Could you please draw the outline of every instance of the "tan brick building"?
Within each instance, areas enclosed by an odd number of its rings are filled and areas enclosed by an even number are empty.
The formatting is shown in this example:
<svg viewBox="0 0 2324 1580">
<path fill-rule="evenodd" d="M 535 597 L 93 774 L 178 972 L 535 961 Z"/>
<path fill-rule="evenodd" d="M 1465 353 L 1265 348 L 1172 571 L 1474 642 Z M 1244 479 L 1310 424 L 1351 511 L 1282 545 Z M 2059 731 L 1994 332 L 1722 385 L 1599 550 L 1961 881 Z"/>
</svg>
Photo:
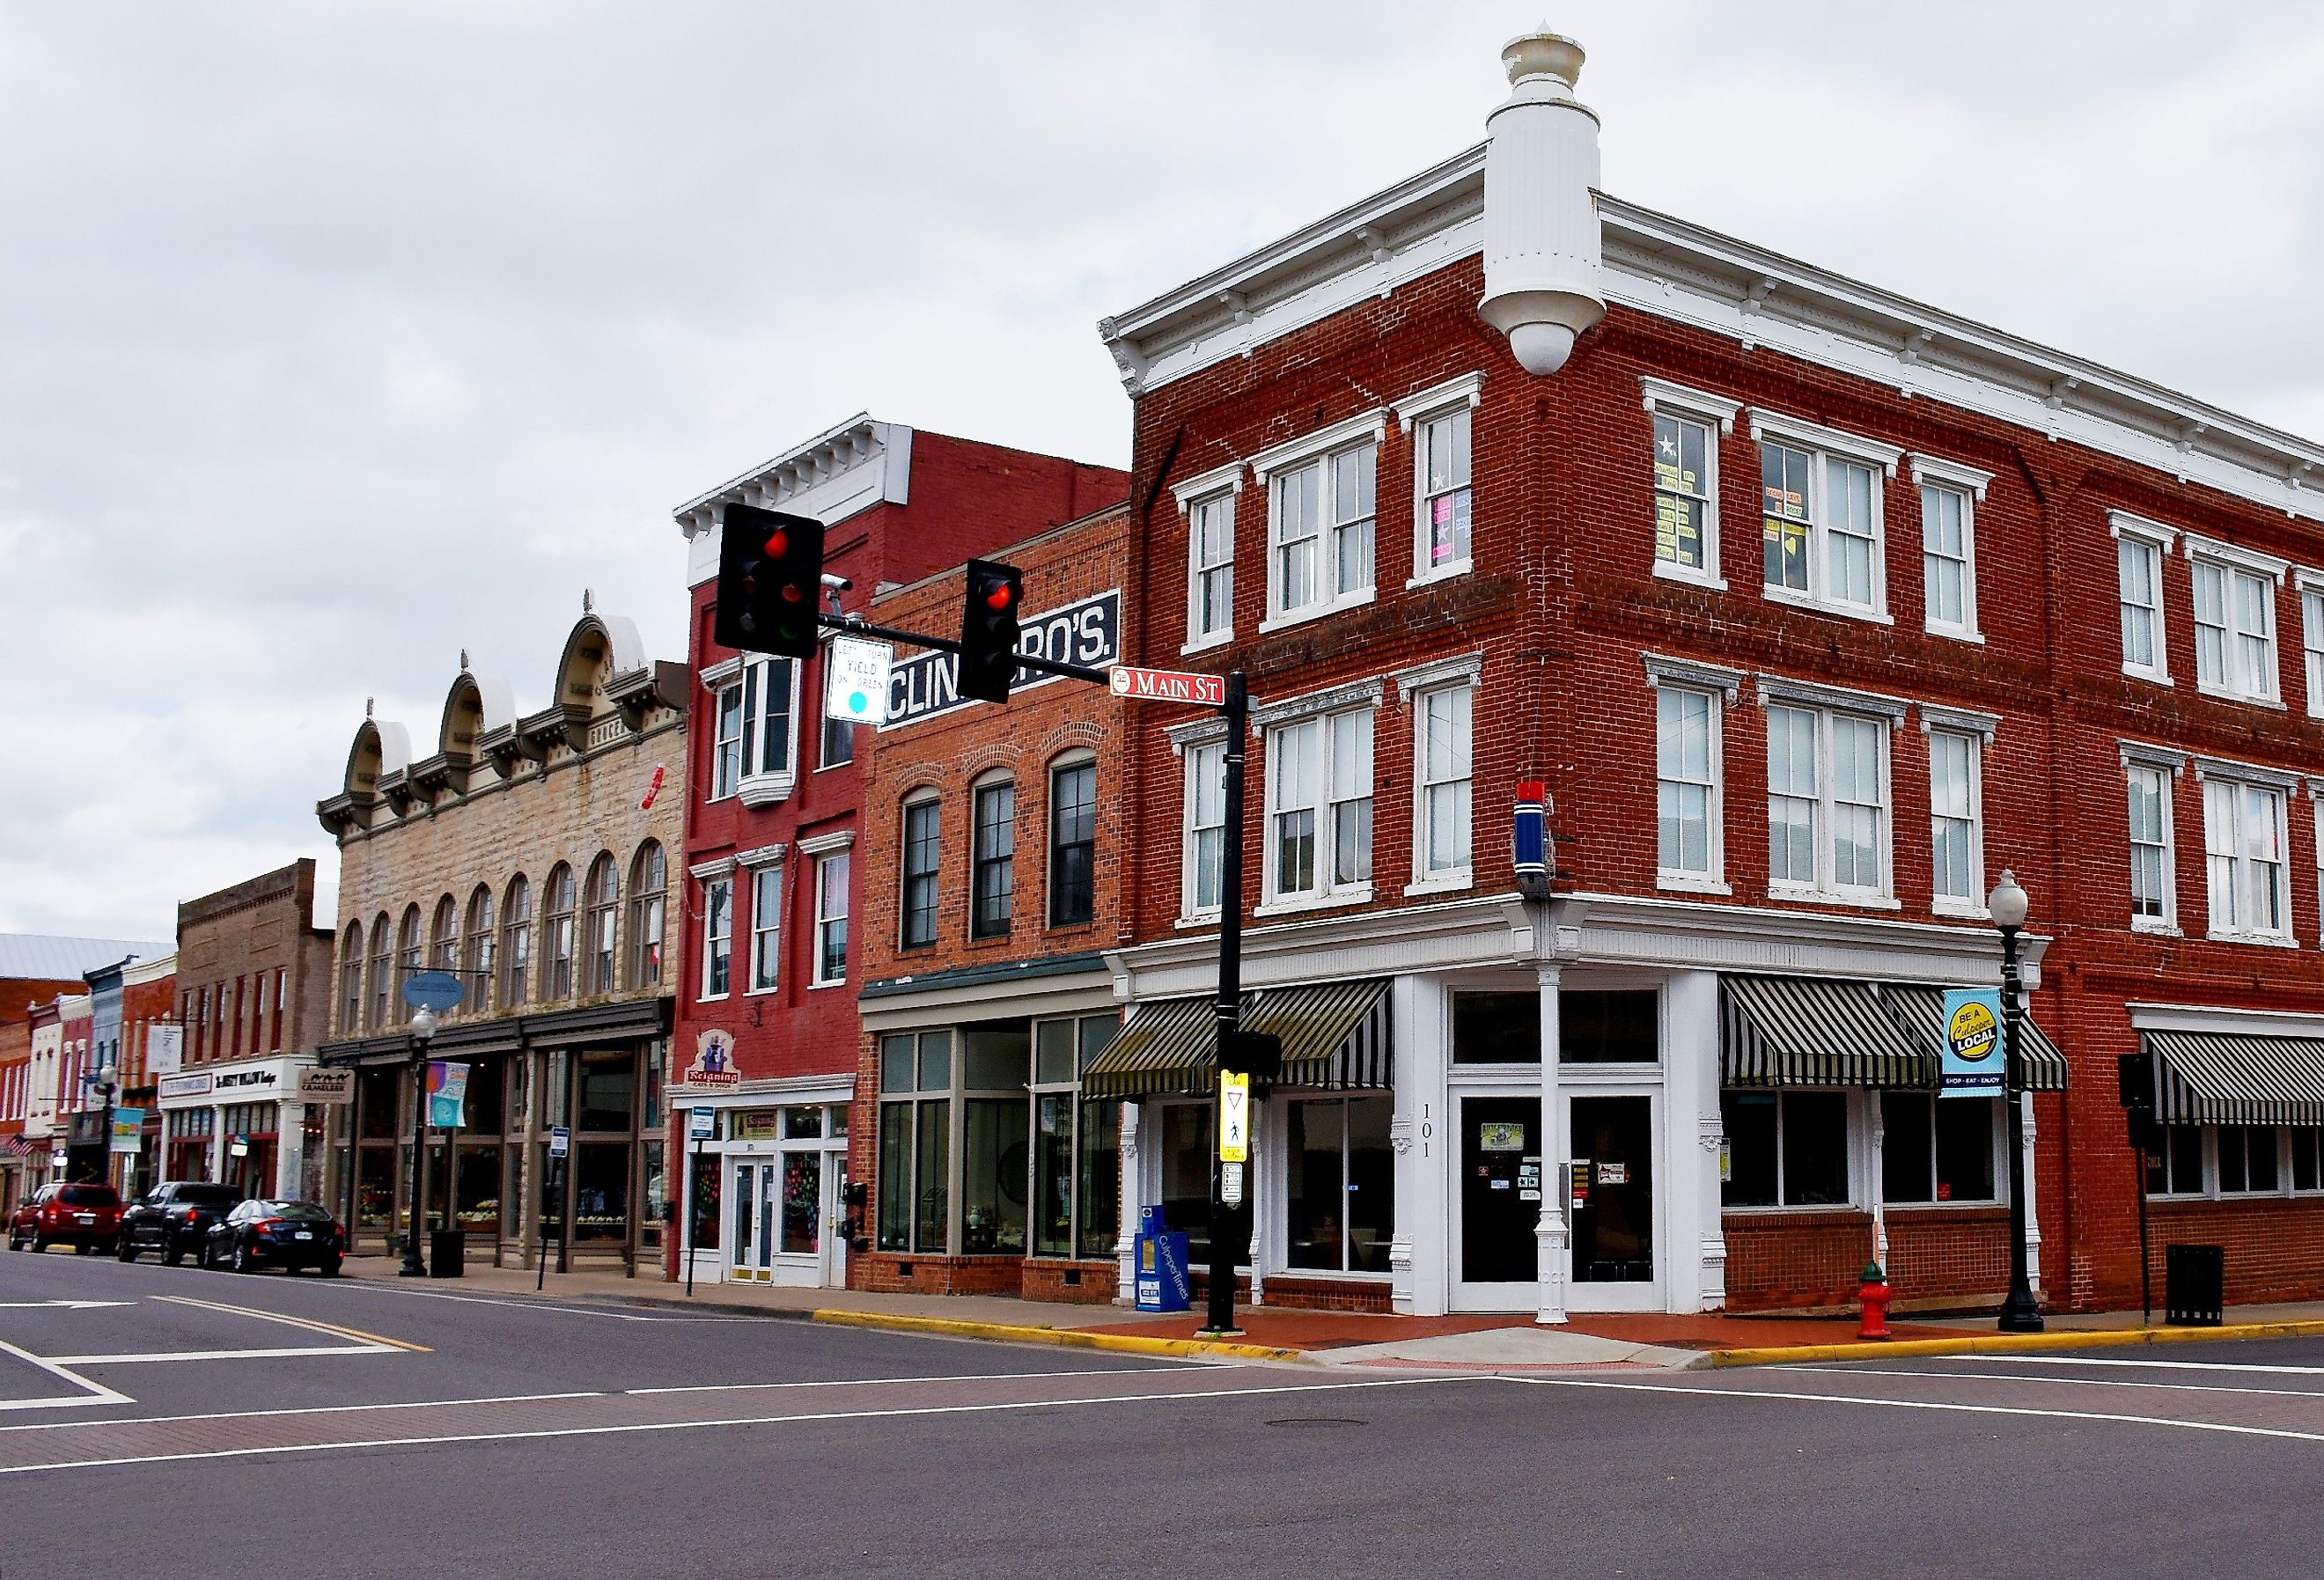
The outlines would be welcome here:
<svg viewBox="0 0 2324 1580">
<path fill-rule="evenodd" d="M 659 1263 L 667 1202 L 665 1086 L 672 992 L 665 954 L 685 792 L 685 668 L 649 659 L 630 620 L 591 611 L 587 600 L 558 661 L 549 706 L 520 717 L 506 680 L 463 668 L 448 692 L 433 751 L 417 758 L 404 726 L 367 716 L 355 736 L 343 789 L 317 809 L 342 849 L 333 1038 L 323 1062 L 355 1067 L 353 1091 L 332 1125 L 331 1204 L 346 1214 L 358 1252 L 382 1250 L 408 1221 L 416 1071 L 402 985 L 421 970 L 454 973 L 466 997 L 441 1018 L 428 1058 L 466 1067 L 463 1128 L 429 1131 L 420 1194 L 425 1222 L 441 1230 L 447 1200 L 473 1254 L 529 1264 L 543 1224 L 576 1256 Z M 550 1167 L 550 1132 L 570 1132 L 570 1159 Z"/>
</svg>

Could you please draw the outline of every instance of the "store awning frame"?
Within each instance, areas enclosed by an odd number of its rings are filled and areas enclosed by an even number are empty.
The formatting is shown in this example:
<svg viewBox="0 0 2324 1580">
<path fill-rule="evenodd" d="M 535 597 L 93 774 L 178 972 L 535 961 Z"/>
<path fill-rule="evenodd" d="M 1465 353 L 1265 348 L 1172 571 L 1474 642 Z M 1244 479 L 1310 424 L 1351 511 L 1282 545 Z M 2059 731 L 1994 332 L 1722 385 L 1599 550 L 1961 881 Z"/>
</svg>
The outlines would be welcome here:
<svg viewBox="0 0 2324 1580">
<path fill-rule="evenodd" d="M 1720 976 L 1721 1084 L 1728 1086 L 1934 1086 L 1934 1051 L 1919 1047 L 1867 983 L 1806 977 L 1731 975 Z"/>
<path fill-rule="evenodd" d="M 1392 984 L 1388 978 L 1366 978 L 1246 992 L 1240 1001 L 1240 1024 L 1245 1030 L 1275 1035 L 1283 1041 L 1283 1071 L 1277 1086 L 1333 1090 L 1388 1090 L 1394 1084 L 1391 1021 Z M 1216 1077 L 1215 1000 L 1202 996 L 1157 1001 L 1136 1006 L 1120 1031 L 1081 1073 L 1084 1096 L 1135 1098 L 1170 1095 L 1209 1096 Z"/>
<path fill-rule="evenodd" d="M 2159 1118 L 2168 1124 L 2208 1123 L 2324 1126 L 2324 1039 L 2235 1033 L 2149 1030 L 2142 1032 L 2142 1045 L 2155 1065 Z"/>
</svg>

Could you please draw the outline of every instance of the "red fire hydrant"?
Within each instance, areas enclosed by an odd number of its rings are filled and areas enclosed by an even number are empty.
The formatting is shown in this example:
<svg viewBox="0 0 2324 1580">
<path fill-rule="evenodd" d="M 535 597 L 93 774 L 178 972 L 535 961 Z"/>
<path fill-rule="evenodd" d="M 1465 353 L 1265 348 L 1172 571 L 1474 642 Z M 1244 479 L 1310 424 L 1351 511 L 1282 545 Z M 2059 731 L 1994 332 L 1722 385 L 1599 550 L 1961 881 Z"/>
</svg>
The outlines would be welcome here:
<svg viewBox="0 0 2324 1580">
<path fill-rule="evenodd" d="M 1877 1262 L 1869 1262 L 1864 1270 L 1858 1297 L 1862 1307 L 1858 1337 L 1863 1340 L 1886 1340 L 1893 1337 L 1886 1321 L 1886 1307 L 1893 1297 L 1883 1270 Z"/>
</svg>

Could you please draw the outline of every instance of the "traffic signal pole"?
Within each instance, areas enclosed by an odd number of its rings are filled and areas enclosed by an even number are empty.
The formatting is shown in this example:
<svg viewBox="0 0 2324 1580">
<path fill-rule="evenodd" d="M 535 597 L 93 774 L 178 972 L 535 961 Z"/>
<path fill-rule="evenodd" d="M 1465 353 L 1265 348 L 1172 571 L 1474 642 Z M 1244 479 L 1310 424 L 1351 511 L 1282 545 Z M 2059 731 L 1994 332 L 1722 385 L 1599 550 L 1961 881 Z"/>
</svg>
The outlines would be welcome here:
<svg viewBox="0 0 2324 1580">
<path fill-rule="evenodd" d="M 1220 710 L 1228 725 L 1224 754 L 1224 824 L 1230 836 L 1221 842 L 1221 925 L 1217 995 L 1215 1003 L 1217 1072 L 1224 1074 L 1226 1051 L 1234 1045 L 1240 1027 L 1242 868 L 1248 706 L 1246 676 L 1239 668 L 1225 676 L 1226 699 Z M 1247 1217 L 1225 1198 L 1225 1162 L 1221 1155 L 1221 1129 L 1215 1113 L 1212 1127 L 1213 1153 L 1209 1215 L 1210 1254 L 1204 1335 L 1230 1335 L 1240 1332 L 1233 1320 L 1236 1270 L 1248 1256 Z"/>
</svg>

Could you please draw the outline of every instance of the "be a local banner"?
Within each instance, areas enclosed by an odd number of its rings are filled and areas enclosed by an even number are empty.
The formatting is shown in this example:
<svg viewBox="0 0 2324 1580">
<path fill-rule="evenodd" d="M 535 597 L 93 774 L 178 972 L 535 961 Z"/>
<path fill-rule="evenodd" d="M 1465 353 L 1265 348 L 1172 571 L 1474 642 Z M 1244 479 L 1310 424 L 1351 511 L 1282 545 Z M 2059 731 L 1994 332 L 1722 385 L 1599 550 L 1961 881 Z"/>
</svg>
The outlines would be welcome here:
<svg viewBox="0 0 2324 1580">
<path fill-rule="evenodd" d="M 433 1128 L 447 1129 L 461 1128 L 464 1123 L 465 1096 L 469 1070 L 468 1064 L 450 1061 L 431 1061 L 428 1067 L 429 1123 Z"/>
<path fill-rule="evenodd" d="M 1990 1097 L 2004 1094 L 2005 1067 L 2001 1031 L 2002 1006 L 1998 990 L 1946 990 L 1942 1001 L 1944 1028 L 1940 1095 Z"/>
</svg>

